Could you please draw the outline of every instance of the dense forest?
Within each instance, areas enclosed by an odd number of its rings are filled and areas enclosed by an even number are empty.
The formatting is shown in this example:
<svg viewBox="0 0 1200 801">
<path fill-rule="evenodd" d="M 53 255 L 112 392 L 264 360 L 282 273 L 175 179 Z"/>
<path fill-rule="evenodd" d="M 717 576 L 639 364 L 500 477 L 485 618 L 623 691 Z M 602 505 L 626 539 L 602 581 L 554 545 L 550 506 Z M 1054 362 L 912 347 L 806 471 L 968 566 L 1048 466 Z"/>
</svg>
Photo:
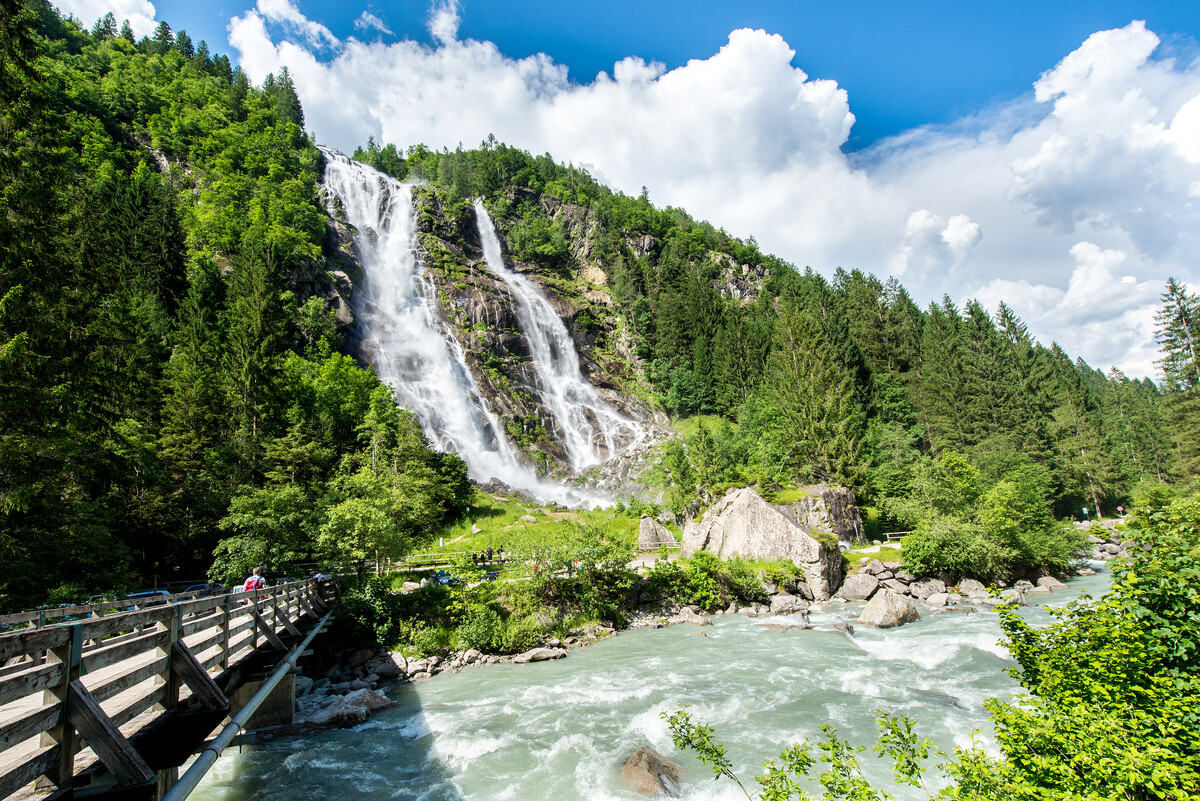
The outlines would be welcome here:
<svg viewBox="0 0 1200 801">
<path fill-rule="evenodd" d="M 256 563 L 276 565 L 321 554 L 358 560 L 432 528 L 461 509 L 470 492 L 462 459 L 430 450 L 417 424 L 370 371 L 342 353 L 325 302 L 292 293 L 298 274 L 319 269 L 325 233 L 324 211 L 317 198 L 321 156 L 302 130 L 302 111 L 287 72 L 256 89 L 230 61 L 165 24 L 139 42 L 109 14 L 88 33 L 41 3 L 4 1 L 0 29 L 0 192 L 0 529 L 5 566 L 0 605 L 8 609 L 86 598 L 89 593 L 175 578 L 235 577 Z"/>
<path fill-rule="evenodd" d="M 0 380 L 0 543 L 5 559 L 0 598 L 3 609 L 78 600 L 93 592 L 176 578 L 233 577 L 253 566 L 324 557 L 365 561 L 377 552 L 398 553 L 461 513 L 472 493 L 461 458 L 432 451 L 412 416 L 340 340 L 327 303 L 311 287 L 328 280 L 329 224 L 319 193 L 323 164 L 286 68 L 256 88 L 230 60 L 164 23 L 140 41 L 110 14 L 88 29 L 37 0 L 0 0 Z M 614 305 L 612 319 L 579 314 L 574 326 L 633 338 L 638 382 L 650 387 L 650 402 L 685 422 L 683 436 L 665 444 L 660 463 L 665 505 L 682 518 L 735 484 L 757 484 L 765 494 L 816 480 L 847 484 L 870 507 L 873 526 L 936 528 L 947 521 L 984 539 L 1015 524 L 1045 526 L 1084 507 L 1107 516 L 1145 485 L 1188 483 L 1197 471 L 1198 302 L 1172 280 L 1159 319 L 1164 384 L 1101 371 L 1035 341 L 1010 309 L 941 301 L 922 309 L 897 281 L 839 269 L 830 280 L 782 261 L 685 213 L 612 191 L 579 169 L 490 140 L 473 150 L 368 144 L 355 157 L 398 178 L 424 181 L 453 218 L 483 196 L 513 256 L 569 281 L 583 260 L 603 266 Z M 583 209 L 593 223 L 583 233 L 567 224 L 567 209 Z"/>
</svg>

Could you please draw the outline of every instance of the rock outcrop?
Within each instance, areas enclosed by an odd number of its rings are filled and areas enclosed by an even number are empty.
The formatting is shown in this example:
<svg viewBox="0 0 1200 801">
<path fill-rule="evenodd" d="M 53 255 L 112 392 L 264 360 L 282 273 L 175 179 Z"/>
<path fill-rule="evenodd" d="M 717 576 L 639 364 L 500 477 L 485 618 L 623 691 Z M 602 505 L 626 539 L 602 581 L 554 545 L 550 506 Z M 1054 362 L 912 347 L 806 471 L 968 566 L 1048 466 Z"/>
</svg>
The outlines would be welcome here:
<svg viewBox="0 0 1200 801">
<path fill-rule="evenodd" d="M 638 549 L 642 551 L 656 551 L 663 545 L 675 545 L 677 542 L 674 536 L 661 524 L 648 515 L 642 515 L 639 524 Z"/>
<path fill-rule="evenodd" d="M 708 510 L 700 521 L 690 521 L 685 528 L 682 550 L 685 557 L 700 551 L 708 551 L 726 559 L 738 556 L 749 559 L 773 560 L 783 558 L 791 561 L 803 570 L 806 584 L 818 601 L 828 599 L 838 590 L 842 579 L 841 555 L 832 537 L 819 539 L 812 536 L 749 488 L 741 488 L 730 492 Z"/>
<path fill-rule="evenodd" d="M 775 507 L 805 532 L 830 532 L 841 542 L 857 542 L 863 539 L 863 526 L 861 514 L 852 491 L 845 487 L 832 487 L 823 483 L 802 488 L 807 495 L 794 503 Z"/>
</svg>

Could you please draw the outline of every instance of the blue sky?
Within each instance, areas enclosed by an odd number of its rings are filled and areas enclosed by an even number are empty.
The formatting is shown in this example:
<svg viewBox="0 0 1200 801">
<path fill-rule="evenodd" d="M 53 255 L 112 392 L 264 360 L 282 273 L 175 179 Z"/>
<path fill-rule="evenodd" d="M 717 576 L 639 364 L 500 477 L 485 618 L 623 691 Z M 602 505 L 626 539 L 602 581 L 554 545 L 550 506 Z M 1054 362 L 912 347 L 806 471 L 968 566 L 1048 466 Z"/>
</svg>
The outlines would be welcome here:
<svg viewBox="0 0 1200 801">
<path fill-rule="evenodd" d="M 500 141 L 584 167 L 612 188 L 635 195 L 645 186 L 655 204 L 679 206 L 796 264 L 831 276 L 839 266 L 900 278 L 918 303 L 976 298 L 991 309 L 1005 300 L 1043 343 L 1055 342 L 1101 369 L 1116 366 L 1135 376 L 1155 376 L 1154 314 L 1167 276 L 1200 285 L 1200 51 L 1200 2 L 884 2 L 656 3 L 474 3 L 470 2 L 322 3 L 303 1 L 62 0 L 61 5 L 89 23 L 109 8 L 147 32 L 161 18 L 235 58 L 255 82 L 288 65 L 305 109 L 307 127 L 321 143 L 349 152 L 369 138 L 402 146 L 470 147 L 493 133 Z"/>
<path fill-rule="evenodd" d="M 928 123 L 948 123 L 997 101 L 1011 99 L 1028 92 L 1032 81 L 1094 32 L 1140 19 L 1168 42 L 1192 46 L 1200 36 L 1200 2 L 1128 2 L 1124 0 L 986 3 L 955 1 L 905 3 L 876 0 L 848 2 L 633 2 L 622 0 L 594 3 L 535 0 L 528 2 L 462 2 L 459 37 L 492 41 L 514 59 L 544 52 L 569 69 L 572 81 L 586 82 L 630 54 L 674 68 L 693 58 L 706 58 L 724 44 L 731 30 L 747 27 L 780 34 L 798 52 L 792 63 L 813 77 L 834 79 L 853 97 L 856 122 L 846 149 L 858 149 L 888 135 Z M 430 5 L 425 1 L 353 3 L 297 2 L 306 17 L 323 23 L 340 39 L 364 34 L 354 23 L 364 11 L 376 15 L 394 33 L 383 40 L 405 38 L 430 42 L 426 21 Z M 253 3 L 161 0 L 155 3 L 159 18 L 209 41 L 210 47 L 227 53 L 226 26 Z"/>
</svg>

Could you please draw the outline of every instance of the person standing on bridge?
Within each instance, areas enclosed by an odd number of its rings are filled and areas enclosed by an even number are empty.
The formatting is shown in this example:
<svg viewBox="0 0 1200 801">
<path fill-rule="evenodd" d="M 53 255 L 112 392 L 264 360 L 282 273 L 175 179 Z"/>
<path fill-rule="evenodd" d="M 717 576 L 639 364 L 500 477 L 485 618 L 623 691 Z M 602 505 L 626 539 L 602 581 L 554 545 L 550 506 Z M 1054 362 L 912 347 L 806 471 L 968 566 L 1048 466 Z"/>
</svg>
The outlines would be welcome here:
<svg viewBox="0 0 1200 801">
<path fill-rule="evenodd" d="M 261 569 L 258 567 L 253 568 L 252 573 L 245 581 L 242 587 L 242 592 L 249 592 L 261 589 L 265 589 L 266 585 L 266 581 L 261 575 Z"/>
</svg>

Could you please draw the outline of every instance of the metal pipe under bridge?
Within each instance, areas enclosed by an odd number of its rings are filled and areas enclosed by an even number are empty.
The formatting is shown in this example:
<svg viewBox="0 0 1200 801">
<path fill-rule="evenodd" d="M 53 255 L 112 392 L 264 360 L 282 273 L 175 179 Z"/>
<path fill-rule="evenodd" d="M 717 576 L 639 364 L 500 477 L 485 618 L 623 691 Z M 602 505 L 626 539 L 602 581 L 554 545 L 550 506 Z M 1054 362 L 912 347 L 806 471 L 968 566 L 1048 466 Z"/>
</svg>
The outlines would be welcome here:
<svg viewBox="0 0 1200 801">
<path fill-rule="evenodd" d="M 337 582 L 307 579 L 247 593 L 238 592 L 204 598 L 187 595 L 161 597 L 163 605 L 105 614 L 110 604 L 53 610 L 64 622 L 46 625 L 38 612 L 0 618 L 0 625 L 26 624 L 25 628 L 0 634 L 0 800 L 33 786 L 33 795 L 48 795 L 53 800 L 79 797 L 158 801 L 176 781 L 179 767 L 203 746 L 210 734 L 232 715 L 243 724 L 330 618 Z M 265 666 L 276 672 L 240 713 L 231 709 L 230 694 Z"/>
</svg>

